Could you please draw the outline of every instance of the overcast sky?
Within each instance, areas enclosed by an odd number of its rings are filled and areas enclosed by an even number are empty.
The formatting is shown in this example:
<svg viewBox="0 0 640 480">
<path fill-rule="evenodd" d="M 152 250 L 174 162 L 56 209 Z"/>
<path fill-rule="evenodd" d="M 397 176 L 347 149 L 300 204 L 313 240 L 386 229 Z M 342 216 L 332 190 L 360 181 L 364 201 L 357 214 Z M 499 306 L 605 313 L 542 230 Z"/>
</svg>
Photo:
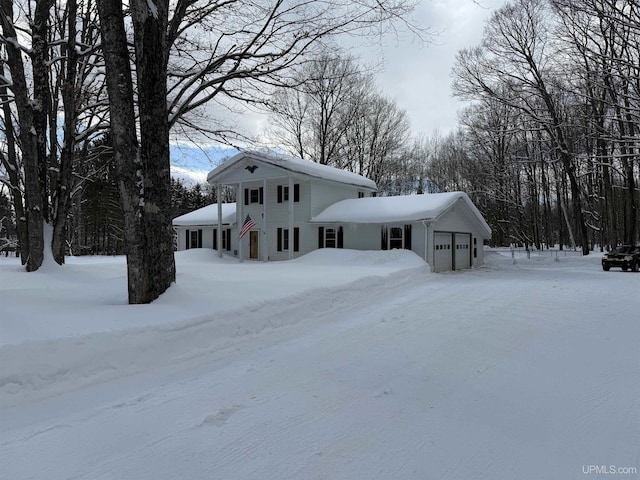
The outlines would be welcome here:
<svg viewBox="0 0 640 480">
<path fill-rule="evenodd" d="M 407 34 L 400 38 L 390 36 L 382 42 L 382 46 L 361 49 L 360 54 L 364 63 L 378 62 L 382 59 L 382 68 L 376 75 L 377 84 L 383 94 L 395 100 L 400 108 L 406 111 L 410 120 L 414 137 L 423 134 L 429 136 L 437 131 L 444 135 L 456 129 L 458 110 L 464 105 L 451 96 L 451 71 L 457 52 L 463 48 L 476 46 L 480 43 L 485 22 L 493 11 L 505 4 L 507 0 L 421 0 L 414 16 L 416 23 L 436 33 L 432 43 L 421 43 Z M 207 153 L 191 150 L 175 150 L 172 154 L 172 163 L 188 170 L 208 170 L 226 153 L 213 149 Z M 237 117 L 236 126 L 251 136 L 262 136 L 267 129 L 268 119 L 267 115 L 246 114 Z M 221 115 L 228 118 L 229 112 L 216 111 L 214 106 L 211 118 Z"/>
<path fill-rule="evenodd" d="M 421 43 L 409 34 L 399 38 L 390 35 L 384 39 L 380 48 L 371 46 L 355 51 L 365 65 L 382 61 L 382 70 L 377 73 L 376 82 L 383 94 L 395 100 L 401 109 L 406 110 L 412 125 L 412 131 L 415 136 L 422 134 L 430 135 L 437 130 L 444 135 L 456 129 L 457 123 L 457 112 L 463 104 L 451 96 L 451 72 L 457 52 L 463 48 L 476 46 L 480 43 L 485 22 L 492 12 L 505 4 L 507 0 L 421 0 L 414 16 L 416 23 L 437 34 L 430 43 Z M 263 133 L 268 122 L 266 117 L 256 117 L 249 128 L 255 134 Z"/>
<path fill-rule="evenodd" d="M 405 110 L 410 118 L 414 134 L 423 133 L 429 135 L 437 130 L 444 134 L 454 131 L 457 125 L 457 110 L 464 105 L 451 96 L 451 71 L 457 52 L 463 48 L 476 46 L 480 43 L 485 22 L 493 11 L 505 4 L 506 0 L 422 0 L 416 12 L 416 19 L 422 26 L 430 26 L 434 32 L 439 32 L 433 43 L 421 45 L 408 39 L 399 44 L 394 41 L 385 43 L 384 54 L 386 62 L 385 70 L 377 75 L 378 84 L 385 94 L 395 99 L 401 108 Z"/>
</svg>

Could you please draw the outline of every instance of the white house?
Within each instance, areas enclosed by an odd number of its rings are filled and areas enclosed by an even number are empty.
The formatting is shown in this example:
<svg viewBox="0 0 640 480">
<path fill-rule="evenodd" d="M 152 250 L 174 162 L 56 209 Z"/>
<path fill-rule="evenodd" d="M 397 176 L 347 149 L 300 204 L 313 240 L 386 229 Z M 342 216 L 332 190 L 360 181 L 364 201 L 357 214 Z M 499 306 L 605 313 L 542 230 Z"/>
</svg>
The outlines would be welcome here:
<svg viewBox="0 0 640 480">
<path fill-rule="evenodd" d="M 208 182 L 219 187 L 224 185 L 236 187 L 237 203 L 212 205 L 175 219 L 173 224 L 178 232 L 178 249 L 193 248 L 217 248 L 221 256 L 224 250 L 242 260 L 283 260 L 298 257 L 318 248 L 386 249 L 401 248 L 410 249 L 425 259 L 435 272 L 466 268 L 483 264 L 482 247 L 484 240 L 490 238 L 491 230 L 466 193 L 460 192 L 390 197 L 376 197 L 376 186 L 373 181 L 356 174 L 284 155 L 246 151 L 236 155 L 209 173 Z M 248 217 L 254 223 L 240 240 L 238 235 Z"/>
</svg>

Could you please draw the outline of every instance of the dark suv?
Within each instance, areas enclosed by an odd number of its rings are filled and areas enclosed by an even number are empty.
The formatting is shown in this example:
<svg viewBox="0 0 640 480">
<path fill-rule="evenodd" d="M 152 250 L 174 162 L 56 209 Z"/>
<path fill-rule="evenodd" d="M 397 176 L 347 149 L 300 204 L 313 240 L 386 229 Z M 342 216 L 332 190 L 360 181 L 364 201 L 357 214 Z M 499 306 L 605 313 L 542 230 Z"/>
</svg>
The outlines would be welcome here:
<svg viewBox="0 0 640 480">
<path fill-rule="evenodd" d="M 604 271 L 609 271 L 611 267 L 619 267 L 624 271 L 630 269 L 635 272 L 637 272 L 640 266 L 640 246 L 627 245 L 624 245 L 616 247 L 615 251 L 604 254 L 602 258 L 602 267 Z"/>
</svg>

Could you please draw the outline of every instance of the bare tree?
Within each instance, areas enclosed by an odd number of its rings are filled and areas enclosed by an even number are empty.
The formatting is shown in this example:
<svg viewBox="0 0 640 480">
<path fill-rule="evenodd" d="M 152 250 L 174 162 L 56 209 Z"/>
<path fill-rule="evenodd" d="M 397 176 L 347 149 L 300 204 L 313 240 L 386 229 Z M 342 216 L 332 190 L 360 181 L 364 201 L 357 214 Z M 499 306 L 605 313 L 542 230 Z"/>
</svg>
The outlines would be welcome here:
<svg viewBox="0 0 640 480">
<path fill-rule="evenodd" d="M 37 270 L 43 262 L 44 236 L 43 230 L 44 210 L 40 173 L 42 170 L 40 165 L 38 136 L 45 133 L 37 130 L 37 112 L 42 106 L 33 101 L 28 86 L 26 71 L 22 57 L 23 52 L 18 40 L 18 34 L 14 24 L 13 7 L 13 0 L 0 0 L 0 20 L 2 24 L 2 38 L 6 53 L 6 63 L 9 67 L 11 78 L 6 84 L 12 90 L 19 126 L 19 142 L 21 146 L 22 159 L 22 167 L 24 174 L 24 198 L 25 202 L 24 217 L 18 218 L 24 233 L 21 240 L 26 239 L 26 243 L 20 247 L 25 258 L 27 271 Z M 17 155 L 13 158 L 6 159 L 11 161 L 9 168 L 18 168 L 18 159 Z M 7 131 L 14 132 L 13 127 L 9 127 Z M 4 122 L 11 122 L 10 115 Z M 12 188 L 21 188 L 16 184 Z"/>
<path fill-rule="evenodd" d="M 3 105 L 3 125 L 6 141 L 6 151 L 0 155 L 7 169 L 14 205 L 18 214 L 18 228 L 20 245 L 28 271 L 36 270 L 41 265 L 45 248 L 43 222 L 50 224 L 53 229 L 51 247 L 54 259 L 60 264 L 64 263 L 70 202 L 79 180 L 73 174 L 73 169 L 94 134 L 105 127 L 105 104 L 101 87 L 103 77 L 98 70 L 100 63 L 96 46 L 98 37 L 95 25 L 96 13 L 92 2 L 73 0 L 58 3 L 51 0 L 38 0 L 16 5 L 10 0 L 0 2 L 0 20 L 2 28 L 1 47 L 0 95 Z"/>
<path fill-rule="evenodd" d="M 554 147 L 553 151 L 562 165 L 569 182 L 573 217 L 577 225 L 583 254 L 587 255 L 590 251 L 587 225 L 584 216 L 584 202 L 577 175 L 576 157 L 570 142 L 572 125 L 558 94 L 561 90 L 555 86 L 561 79 L 559 74 L 563 60 L 558 51 L 552 50 L 552 39 L 549 33 L 548 9 L 544 3 L 533 0 L 517 0 L 496 11 L 486 26 L 481 47 L 459 51 L 454 69 L 454 92 L 464 98 L 492 98 L 519 110 L 546 132 Z"/>
<path fill-rule="evenodd" d="M 324 53 L 304 64 L 295 74 L 296 87 L 281 87 L 270 104 L 275 127 L 272 133 L 281 145 L 289 148 L 297 155 L 315 162 L 342 168 L 347 167 L 346 161 L 345 148 L 353 139 L 350 133 L 353 124 L 364 117 L 364 107 L 373 88 L 371 76 L 363 73 L 353 57 Z"/>
<path fill-rule="evenodd" d="M 294 80 L 299 86 L 294 89 L 282 87 L 271 106 L 272 114 L 276 128 L 274 134 L 280 143 L 302 158 L 348 170 L 367 176 L 377 182 L 381 192 L 397 190 L 398 183 L 405 172 L 410 127 L 406 113 L 392 100 L 383 96 L 376 90 L 372 75 L 363 71 L 353 57 L 324 53 L 306 64 L 295 75 Z"/>
</svg>

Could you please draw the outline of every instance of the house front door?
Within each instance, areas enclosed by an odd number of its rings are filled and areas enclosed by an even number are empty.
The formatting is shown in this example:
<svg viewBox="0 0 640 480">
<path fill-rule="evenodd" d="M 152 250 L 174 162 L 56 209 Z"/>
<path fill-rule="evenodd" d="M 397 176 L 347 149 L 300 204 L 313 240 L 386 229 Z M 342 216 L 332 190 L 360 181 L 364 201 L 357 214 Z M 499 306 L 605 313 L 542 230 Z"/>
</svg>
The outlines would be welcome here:
<svg viewBox="0 0 640 480">
<path fill-rule="evenodd" d="M 250 234 L 250 239 L 249 258 L 256 260 L 259 258 L 259 247 L 258 249 L 259 241 L 259 232 L 256 230 L 252 230 L 248 233 Z"/>
</svg>

